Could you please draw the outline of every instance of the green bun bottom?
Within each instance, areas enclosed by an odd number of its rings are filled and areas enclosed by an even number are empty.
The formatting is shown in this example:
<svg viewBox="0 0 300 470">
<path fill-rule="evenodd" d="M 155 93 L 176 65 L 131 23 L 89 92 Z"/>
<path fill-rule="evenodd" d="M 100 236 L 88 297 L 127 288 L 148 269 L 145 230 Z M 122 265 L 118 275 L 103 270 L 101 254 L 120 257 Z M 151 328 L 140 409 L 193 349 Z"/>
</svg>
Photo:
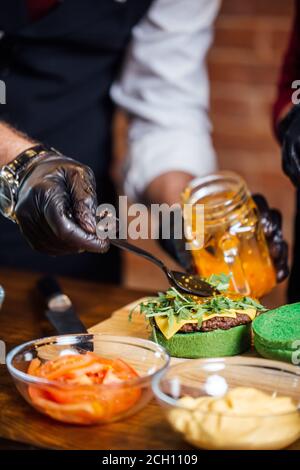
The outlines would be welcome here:
<svg viewBox="0 0 300 470">
<path fill-rule="evenodd" d="M 286 362 L 293 363 L 293 351 L 289 350 L 281 349 L 276 349 L 271 347 L 263 342 L 260 341 L 259 337 L 258 337 L 254 335 L 254 346 L 257 352 L 263 357 L 269 359 L 277 360 Z"/>
<path fill-rule="evenodd" d="M 213 331 L 207 332 L 177 333 L 171 338 L 167 340 L 160 330 L 156 329 L 156 338 L 158 343 L 165 348 L 172 357 L 183 358 L 188 358 L 192 359 L 199 358 L 220 357 L 238 355 L 250 349 L 251 345 L 251 323 L 234 327 L 227 330 L 218 329 Z M 150 339 L 154 340 L 153 332 Z"/>
</svg>

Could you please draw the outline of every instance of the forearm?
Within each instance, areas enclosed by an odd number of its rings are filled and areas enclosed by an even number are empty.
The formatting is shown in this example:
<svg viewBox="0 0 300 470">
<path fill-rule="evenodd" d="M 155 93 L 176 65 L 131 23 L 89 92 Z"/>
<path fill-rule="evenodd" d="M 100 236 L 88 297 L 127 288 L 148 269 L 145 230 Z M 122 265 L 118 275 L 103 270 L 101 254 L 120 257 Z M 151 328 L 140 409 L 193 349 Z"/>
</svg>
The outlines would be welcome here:
<svg viewBox="0 0 300 470">
<path fill-rule="evenodd" d="M 17 155 L 36 144 L 37 142 L 20 132 L 10 126 L 4 122 L 0 122 L 0 166 L 4 165 L 15 159 Z"/>
<path fill-rule="evenodd" d="M 181 202 L 181 195 L 184 190 L 193 177 L 193 175 L 185 172 L 176 171 L 172 171 L 163 174 L 154 179 L 147 187 L 144 193 L 143 198 L 148 204 L 155 203 L 157 204 L 166 203 L 170 205 Z"/>
</svg>

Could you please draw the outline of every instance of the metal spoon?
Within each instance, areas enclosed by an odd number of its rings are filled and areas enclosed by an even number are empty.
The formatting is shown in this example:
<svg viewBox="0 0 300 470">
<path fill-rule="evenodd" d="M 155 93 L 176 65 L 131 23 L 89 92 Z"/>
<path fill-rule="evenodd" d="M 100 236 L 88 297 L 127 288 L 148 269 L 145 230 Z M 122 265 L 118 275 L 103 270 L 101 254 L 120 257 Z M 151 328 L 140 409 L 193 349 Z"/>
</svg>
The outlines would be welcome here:
<svg viewBox="0 0 300 470">
<path fill-rule="evenodd" d="M 196 275 L 192 275 L 182 272 L 170 270 L 160 259 L 145 250 L 130 243 L 125 240 L 117 239 L 110 239 L 111 244 L 125 250 L 129 251 L 138 255 L 157 265 L 165 274 L 170 284 L 174 286 L 179 290 L 187 294 L 206 297 L 219 293 L 219 291 Z"/>
<path fill-rule="evenodd" d="M 109 236 L 110 232 L 114 234 L 114 236 L 109 238 L 111 244 L 119 248 L 133 253 L 146 259 L 155 264 L 164 272 L 170 284 L 186 294 L 207 297 L 219 293 L 219 291 L 207 282 L 203 280 L 198 276 L 189 274 L 182 272 L 170 270 L 160 259 L 147 251 L 128 242 L 127 240 L 116 238 L 117 233 L 119 233 L 119 219 L 113 214 L 109 208 L 104 207 L 99 215 L 97 213 L 98 220 L 101 224 L 97 224 L 97 232 L 98 236 Z"/>
</svg>

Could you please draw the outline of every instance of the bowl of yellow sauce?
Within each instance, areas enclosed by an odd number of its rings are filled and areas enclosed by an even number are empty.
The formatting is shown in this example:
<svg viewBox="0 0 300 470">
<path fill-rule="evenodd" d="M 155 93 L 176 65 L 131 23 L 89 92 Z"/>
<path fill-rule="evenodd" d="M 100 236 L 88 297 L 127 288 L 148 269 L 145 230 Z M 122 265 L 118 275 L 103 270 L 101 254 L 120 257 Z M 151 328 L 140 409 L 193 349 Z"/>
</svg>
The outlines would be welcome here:
<svg viewBox="0 0 300 470">
<path fill-rule="evenodd" d="M 153 390 L 158 401 L 165 411 L 166 418 L 173 429 L 182 435 L 183 439 L 197 448 L 220 450 L 272 450 L 285 448 L 300 439 L 300 372 L 297 367 L 279 362 L 253 358 L 232 357 L 217 359 L 203 359 L 183 362 L 172 367 L 153 380 Z"/>
</svg>

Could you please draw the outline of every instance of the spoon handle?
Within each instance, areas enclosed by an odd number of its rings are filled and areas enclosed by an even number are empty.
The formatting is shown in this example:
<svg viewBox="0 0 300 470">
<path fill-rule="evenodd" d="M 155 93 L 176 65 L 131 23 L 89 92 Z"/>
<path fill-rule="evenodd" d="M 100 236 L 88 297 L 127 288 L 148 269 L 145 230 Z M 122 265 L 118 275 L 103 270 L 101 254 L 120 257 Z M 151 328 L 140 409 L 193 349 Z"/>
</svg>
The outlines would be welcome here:
<svg viewBox="0 0 300 470">
<path fill-rule="evenodd" d="M 165 271 L 166 267 L 162 261 L 149 252 L 124 240 L 118 239 L 110 239 L 110 243 L 115 246 L 124 250 L 126 250 L 134 253 L 142 257 L 155 264 L 159 267 Z"/>
<path fill-rule="evenodd" d="M 141 248 L 130 243 L 126 240 L 114 237 L 109 238 L 111 244 L 119 248 L 136 254 L 142 257 L 155 264 L 160 268 L 166 272 L 167 269 L 163 262 L 149 252 Z M 109 208 L 104 208 L 102 211 L 102 215 L 99 216 L 99 220 L 105 217 L 106 219 L 103 228 L 104 234 L 108 228 L 113 228 L 116 235 L 119 231 L 119 220 L 116 216 L 112 214 Z"/>
</svg>

